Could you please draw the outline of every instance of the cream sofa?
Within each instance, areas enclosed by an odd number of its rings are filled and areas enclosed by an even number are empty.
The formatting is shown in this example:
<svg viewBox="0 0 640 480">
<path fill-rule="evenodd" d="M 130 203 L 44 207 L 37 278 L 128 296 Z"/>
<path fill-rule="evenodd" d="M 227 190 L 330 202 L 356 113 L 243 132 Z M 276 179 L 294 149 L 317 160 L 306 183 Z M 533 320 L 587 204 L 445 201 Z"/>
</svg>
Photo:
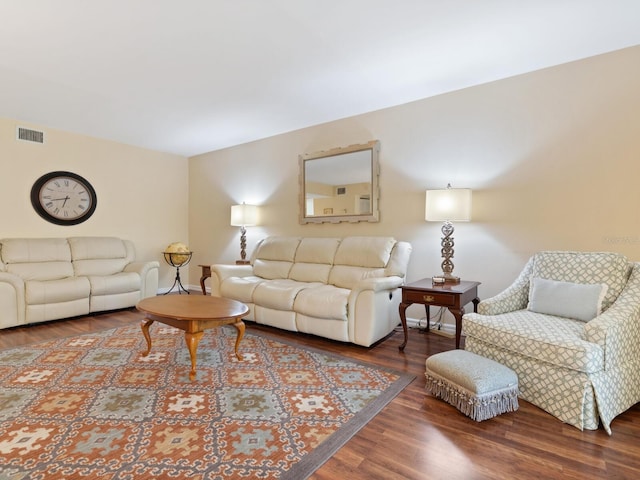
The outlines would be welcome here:
<svg viewBox="0 0 640 480">
<path fill-rule="evenodd" d="M 390 237 L 302 238 L 294 237 L 268 237 L 258 243 L 251 258 L 251 265 L 225 265 L 215 264 L 211 266 L 211 294 L 241 301 L 250 307 L 250 314 L 245 318 L 264 324 L 292 331 L 297 331 L 364 346 L 369 346 L 389 334 L 399 323 L 398 307 L 401 299 L 400 287 L 404 281 L 411 250 L 410 243 L 397 241 Z"/>
<path fill-rule="evenodd" d="M 518 373 L 521 397 L 578 429 L 597 429 L 600 421 L 607 432 L 611 434 L 611 423 L 616 416 L 640 401 L 640 263 L 630 262 L 621 254 L 603 252 L 539 252 L 532 257 L 514 283 L 501 293 L 480 303 L 477 312 L 464 315 L 465 349 L 508 366 Z"/>
<path fill-rule="evenodd" d="M 4 328 L 33 323 L 88 314 L 94 312 L 135 306 L 140 299 L 157 294 L 159 262 L 136 262 L 134 247 L 130 241 L 112 237 L 74 237 L 70 238 L 13 238 L 0 240 L 0 328 Z"/>
</svg>

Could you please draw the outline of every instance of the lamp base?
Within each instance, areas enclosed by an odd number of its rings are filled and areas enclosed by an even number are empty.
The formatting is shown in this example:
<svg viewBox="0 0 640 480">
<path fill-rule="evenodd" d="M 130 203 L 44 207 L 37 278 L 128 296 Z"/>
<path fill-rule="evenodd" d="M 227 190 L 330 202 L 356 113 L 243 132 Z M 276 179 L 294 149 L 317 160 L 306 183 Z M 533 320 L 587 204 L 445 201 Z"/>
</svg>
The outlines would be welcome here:
<svg viewBox="0 0 640 480">
<path fill-rule="evenodd" d="M 452 275 L 448 273 L 444 273 L 437 276 L 432 277 L 432 285 L 457 284 L 461 282 L 460 278 Z"/>
</svg>

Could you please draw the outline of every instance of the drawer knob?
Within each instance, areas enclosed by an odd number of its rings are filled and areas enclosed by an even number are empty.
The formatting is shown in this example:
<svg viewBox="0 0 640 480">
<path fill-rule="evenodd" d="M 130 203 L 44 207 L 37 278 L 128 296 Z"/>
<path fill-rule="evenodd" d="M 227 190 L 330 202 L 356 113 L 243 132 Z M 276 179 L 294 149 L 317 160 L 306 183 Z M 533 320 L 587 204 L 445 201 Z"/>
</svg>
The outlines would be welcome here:
<svg viewBox="0 0 640 480">
<path fill-rule="evenodd" d="M 433 302 L 435 298 L 431 295 L 424 295 L 423 298 L 424 301 L 427 302 Z"/>
</svg>

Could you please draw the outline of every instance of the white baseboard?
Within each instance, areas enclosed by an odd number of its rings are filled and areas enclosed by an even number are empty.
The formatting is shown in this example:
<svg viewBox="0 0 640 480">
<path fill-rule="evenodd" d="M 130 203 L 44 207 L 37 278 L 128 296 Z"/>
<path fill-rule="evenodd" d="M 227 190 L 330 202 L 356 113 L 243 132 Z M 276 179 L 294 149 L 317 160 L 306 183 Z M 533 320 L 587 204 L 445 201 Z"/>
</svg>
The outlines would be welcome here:
<svg viewBox="0 0 640 480">
<path fill-rule="evenodd" d="M 455 325 L 447 323 L 442 323 L 439 329 L 436 322 L 431 321 L 431 325 L 430 332 L 440 335 L 452 338 L 456 337 L 455 336 Z M 425 328 L 425 319 L 407 318 L 407 326 L 410 328 Z"/>
</svg>

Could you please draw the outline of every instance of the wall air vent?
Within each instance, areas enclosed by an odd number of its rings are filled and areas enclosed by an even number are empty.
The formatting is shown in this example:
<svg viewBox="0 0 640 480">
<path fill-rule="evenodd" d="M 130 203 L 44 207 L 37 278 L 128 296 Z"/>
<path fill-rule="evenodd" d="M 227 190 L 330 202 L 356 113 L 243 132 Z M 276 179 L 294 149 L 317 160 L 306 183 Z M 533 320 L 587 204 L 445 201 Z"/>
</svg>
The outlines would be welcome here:
<svg viewBox="0 0 640 480">
<path fill-rule="evenodd" d="M 25 141 L 35 143 L 44 144 L 44 132 L 26 128 L 17 126 L 16 131 L 16 139 L 21 141 Z"/>
<path fill-rule="evenodd" d="M 346 194 L 346 187 L 338 187 L 337 190 L 337 195 L 342 195 Z"/>
</svg>

